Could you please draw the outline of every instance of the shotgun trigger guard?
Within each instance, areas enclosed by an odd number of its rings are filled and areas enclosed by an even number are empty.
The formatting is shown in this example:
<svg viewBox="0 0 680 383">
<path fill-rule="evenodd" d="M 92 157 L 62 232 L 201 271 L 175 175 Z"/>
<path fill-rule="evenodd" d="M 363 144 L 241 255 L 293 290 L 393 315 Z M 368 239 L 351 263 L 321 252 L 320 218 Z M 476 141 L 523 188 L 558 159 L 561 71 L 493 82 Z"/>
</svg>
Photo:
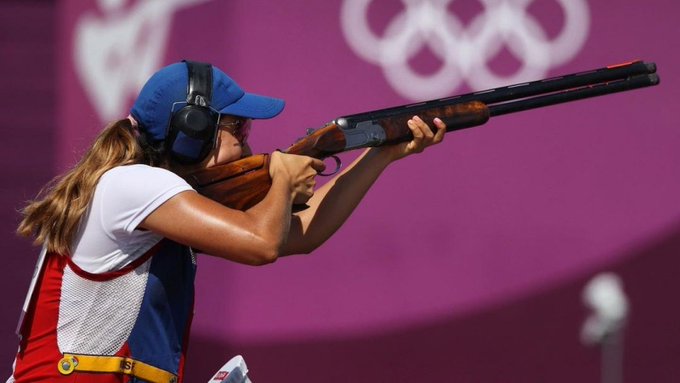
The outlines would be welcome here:
<svg viewBox="0 0 680 383">
<path fill-rule="evenodd" d="M 335 160 L 336 166 L 334 170 L 330 173 L 320 173 L 317 175 L 324 176 L 331 176 L 335 174 L 341 169 L 342 165 L 341 159 L 337 156 L 335 155 L 333 155 L 328 158 L 332 158 Z"/>
</svg>

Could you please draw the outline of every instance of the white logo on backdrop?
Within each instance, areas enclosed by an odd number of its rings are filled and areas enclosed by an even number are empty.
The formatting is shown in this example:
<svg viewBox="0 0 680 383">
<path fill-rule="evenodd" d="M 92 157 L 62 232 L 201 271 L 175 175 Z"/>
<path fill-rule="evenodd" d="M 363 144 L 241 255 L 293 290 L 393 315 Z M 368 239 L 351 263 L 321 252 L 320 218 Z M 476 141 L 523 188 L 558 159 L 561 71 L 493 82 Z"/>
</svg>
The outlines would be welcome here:
<svg viewBox="0 0 680 383">
<path fill-rule="evenodd" d="M 74 34 L 74 59 L 77 73 L 101 120 L 108 121 L 124 117 L 129 100 L 134 98 L 145 82 L 162 65 L 173 13 L 183 7 L 210 0 L 139 0 L 133 7 L 125 8 L 126 0 L 97 0 L 100 12 L 85 13 L 77 22 Z"/>
<path fill-rule="evenodd" d="M 542 78 L 550 68 L 566 63 L 578 53 L 587 38 L 589 26 L 589 12 L 586 0 L 555 0 L 563 12 L 563 26 L 555 38 L 549 38 L 536 17 L 527 10 L 534 0 L 478 0 L 484 9 L 466 25 L 447 8 L 453 0 L 402 0 L 405 9 L 389 22 L 382 36 L 378 36 L 371 30 L 368 20 L 368 8 L 373 0 L 345 0 L 342 6 L 341 19 L 342 28 L 347 41 L 356 54 L 368 62 L 381 66 L 386 79 L 398 93 L 405 97 L 417 100 L 429 99 L 450 95 L 465 82 L 477 90 Z M 425 75 L 415 72 L 408 62 L 424 47 L 428 47 L 441 63 L 440 68 L 433 73 Z M 510 76 L 497 75 L 488 65 L 492 58 L 498 54 L 505 47 L 521 64 L 519 69 Z"/>
</svg>

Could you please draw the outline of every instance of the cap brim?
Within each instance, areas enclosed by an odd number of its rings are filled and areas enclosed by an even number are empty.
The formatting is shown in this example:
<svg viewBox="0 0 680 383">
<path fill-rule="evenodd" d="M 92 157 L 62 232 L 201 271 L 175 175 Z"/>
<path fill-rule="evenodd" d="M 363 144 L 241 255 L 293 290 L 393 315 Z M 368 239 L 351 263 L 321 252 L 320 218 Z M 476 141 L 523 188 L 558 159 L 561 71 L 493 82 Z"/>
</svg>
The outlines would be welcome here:
<svg viewBox="0 0 680 383">
<path fill-rule="evenodd" d="M 266 119 L 274 117 L 281 113 L 285 105 L 284 100 L 268 97 L 247 93 L 245 93 L 239 100 L 220 110 L 220 113 L 225 114 L 254 119 Z"/>
</svg>

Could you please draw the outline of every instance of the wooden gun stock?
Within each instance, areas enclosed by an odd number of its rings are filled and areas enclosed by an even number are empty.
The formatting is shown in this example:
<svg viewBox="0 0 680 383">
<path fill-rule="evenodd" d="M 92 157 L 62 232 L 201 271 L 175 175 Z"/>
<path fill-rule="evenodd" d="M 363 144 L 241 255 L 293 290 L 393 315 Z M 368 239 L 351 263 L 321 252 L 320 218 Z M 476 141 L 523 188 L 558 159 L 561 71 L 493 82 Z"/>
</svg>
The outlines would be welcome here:
<svg viewBox="0 0 680 383">
<path fill-rule="evenodd" d="M 251 156 L 232 162 L 200 170 L 185 177 L 188 183 L 201 194 L 233 209 L 246 210 L 261 201 L 269 191 L 272 182 L 269 172 L 269 154 L 260 154 Z"/>
<path fill-rule="evenodd" d="M 448 132 L 485 124 L 490 117 L 650 86 L 660 84 L 655 64 L 641 61 L 634 61 L 583 72 L 440 99 L 341 117 L 308 135 L 287 149 L 286 153 L 310 156 L 321 159 L 346 151 L 362 148 L 393 144 L 410 140 L 412 136 L 406 122 L 415 114 L 428 122 L 439 116 L 447 125 Z M 249 157 L 226 164 L 200 170 L 185 177 L 188 182 L 202 194 L 231 208 L 245 210 L 260 202 L 267 194 L 271 186 L 269 171 L 269 155 L 262 154 Z"/>
</svg>

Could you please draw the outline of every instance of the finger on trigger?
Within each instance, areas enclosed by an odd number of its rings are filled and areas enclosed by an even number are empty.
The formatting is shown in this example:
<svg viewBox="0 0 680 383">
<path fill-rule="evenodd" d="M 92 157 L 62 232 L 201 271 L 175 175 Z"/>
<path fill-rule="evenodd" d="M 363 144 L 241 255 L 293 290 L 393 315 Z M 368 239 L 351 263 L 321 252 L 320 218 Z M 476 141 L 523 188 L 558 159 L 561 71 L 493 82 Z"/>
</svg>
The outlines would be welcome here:
<svg viewBox="0 0 680 383">
<path fill-rule="evenodd" d="M 312 168 L 318 172 L 321 172 L 325 170 L 326 169 L 326 165 L 325 164 L 322 160 L 314 158 L 312 160 Z"/>
</svg>

